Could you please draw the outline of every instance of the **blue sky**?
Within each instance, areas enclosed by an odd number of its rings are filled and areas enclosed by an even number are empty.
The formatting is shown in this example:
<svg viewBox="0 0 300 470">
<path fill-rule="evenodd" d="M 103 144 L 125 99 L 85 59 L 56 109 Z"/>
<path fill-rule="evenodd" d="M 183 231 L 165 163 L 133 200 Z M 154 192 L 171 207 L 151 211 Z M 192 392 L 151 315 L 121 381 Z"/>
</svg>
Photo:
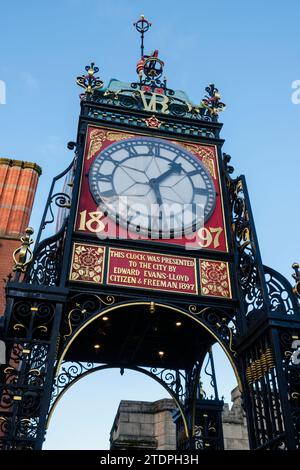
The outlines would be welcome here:
<svg viewBox="0 0 300 470">
<path fill-rule="evenodd" d="M 219 89 L 228 109 L 220 116 L 224 126 L 221 136 L 226 140 L 223 150 L 232 155 L 232 162 L 237 172 L 246 175 L 264 263 L 290 277 L 292 261 L 300 260 L 299 238 L 300 220 L 298 215 L 299 143 L 300 106 L 292 103 L 292 81 L 300 79 L 299 60 L 299 26 L 300 4 L 297 0 L 282 2 L 272 0 L 245 2 L 234 0 L 216 0 L 212 3 L 194 0 L 184 2 L 131 0 L 98 0 L 20 1 L 2 3 L 0 36 L 1 42 L 0 79 L 6 83 L 6 105 L 0 105 L 0 155 L 37 162 L 43 169 L 32 216 L 31 224 L 37 230 L 43 207 L 52 177 L 68 165 L 72 156 L 65 143 L 76 138 L 80 91 L 75 84 L 75 77 L 84 73 L 84 66 L 92 60 L 100 67 L 100 76 L 106 83 L 112 77 L 127 81 L 135 80 L 135 65 L 139 55 L 139 39 L 132 25 L 142 12 L 154 24 L 146 37 L 146 52 L 159 48 L 170 88 L 184 89 L 196 104 L 203 97 L 205 86 L 213 81 Z M 154 399 L 165 394 L 153 384 L 149 385 L 145 378 L 119 378 L 115 372 L 105 372 L 102 377 L 87 379 L 69 394 L 64 406 L 65 412 L 58 409 L 49 431 L 47 446 L 67 448 L 78 439 L 82 448 L 107 446 L 107 435 L 120 398 Z M 227 398 L 234 383 L 231 372 L 220 357 L 220 368 L 223 372 L 221 391 Z M 82 422 L 82 411 L 88 406 L 84 393 L 90 396 L 97 412 L 90 409 L 94 419 Z M 74 437 L 65 434 L 74 428 Z M 119 393 L 112 400 L 113 390 Z M 105 422 L 107 410 L 111 413 Z"/>
</svg>

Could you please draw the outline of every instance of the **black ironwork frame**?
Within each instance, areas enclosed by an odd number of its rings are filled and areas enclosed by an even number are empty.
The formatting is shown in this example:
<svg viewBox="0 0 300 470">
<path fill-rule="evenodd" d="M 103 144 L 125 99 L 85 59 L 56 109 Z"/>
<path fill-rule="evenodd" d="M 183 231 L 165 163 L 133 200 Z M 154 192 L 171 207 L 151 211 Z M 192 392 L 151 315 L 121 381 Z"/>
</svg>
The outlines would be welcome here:
<svg viewBox="0 0 300 470">
<path fill-rule="evenodd" d="M 66 170 L 54 179 L 43 216 L 32 261 L 24 276 L 19 275 L 6 285 L 7 303 L 1 339 L 5 339 L 7 355 L 6 364 L 1 367 L 0 404 L 0 444 L 3 449 L 40 449 L 43 443 L 51 399 L 55 399 L 65 390 L 75 381 L 91 372 L 112 366 L 123 368 L 122 364 L 98 364 L 87 366 L 78 362 L 78 373 L 72 374 L 70 367 L 58 373 L 63 357 L 63 352 L 87 322 L 112 308 L 123 308 L 125 304 L 149 304 L 153 302 L 160 307 L 177 310 L 198 323 L 200 332 L 203 327 L 222 345 L 239 377 L 244 409 L 247 417 L 250 445 L 254 449 L 300 449 L 300 378 L 299 365 L 293 362 L 293 342 L 300 337 L 300 313 L 299 304 L 291 285 L 282 275 L 262 264 L 246 183 L 244 176 L 232 178 L 233 168 L 229 165 L 230 156 L 221 154 L 222 141 L 219 137 L 222 124 L 218 123 L 216 115 L 205 115 L 174 111 L 164 115 L 158 112 L 156 116 L 164 121 L 155 131 L 148 128 L 145 122 L 151 115 L 135 103 L 130 107 L 126 101 L 97 90 L 103 82 L 92 78 L 95 68 L 90 68 L 86 85 L 90 87 L 82 99 L 76 147 L 76 157 Z M 120 129 L 133 131 L 138 129 L 148 135 L 153 134 L 168 138 L 175 136 L 188 137 L 189 141 L 215 144 L 218 150 L 226 225 L 228 234 L 229 252 L 222 254 L 201 252 L 201 256 L 228 261 L 234 266 L 232 277 L 234 298 L 228 301 L 194 296 L 187 298 L 180 295 L 114 288 L 93 289 L 85 284 L 77 284 L 76 288 L 69 281 L 70 255 L 74 240 L 85 240 L 89 238 L 74 232 L 74 226 L 87 126 L 95 123 Z M 187 371 L 148 370 L 133 363 L 125 366 L 142 372 L 158 381 L 169 391 L 181 408 L 181 415 L 176 418 L 178 448 L 222 449 L 222 432 L 221 419 L 222 401 L 218 397 L 212 362 L 212 375 L 215 392 L 213 400 L 207 400 L 199 388 L 201 363 L 192 363 Z M 53 203 L 66 210 L 59 232 L 41 241 L 44 227 L 54 220 Z M 71 173 L 68 191 L 54 191 L 55 182 Z M 139 246 L 130 241 L 113 241 L 118 246 Z M 217 89 L 212 85 L 208 92 L 212 98 L 218 100 Z M 182 248 L 166 247 L 166 251 L 182 255 Z M 188 429 L 188 437 L 183 433 L 184 427 Z"/>
</svg>

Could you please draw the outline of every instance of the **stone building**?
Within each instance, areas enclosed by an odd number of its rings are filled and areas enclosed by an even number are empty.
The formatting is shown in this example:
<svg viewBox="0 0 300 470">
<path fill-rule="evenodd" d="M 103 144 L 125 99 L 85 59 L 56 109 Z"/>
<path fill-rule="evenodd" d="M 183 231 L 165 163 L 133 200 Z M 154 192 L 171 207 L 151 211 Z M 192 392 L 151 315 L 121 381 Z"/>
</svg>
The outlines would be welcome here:
<svg viewBox="0 0 300 470">
<path fill-rule="evenodd" d="M 116 450 L 134 449 L 153 450 L 174 450 L 176 447 L 176 429 L 172 417 L 173 412 L 177 409 L 173 399 L 164 399 L 152 402 L 121 400 L 110 434 L 110 448 Z M 241 404 L 241 396 L 237 387 L 231 392 L 232 407 L 225 403 L 222 417 L 224 438 L 224 445 L 226 450 L 245 450 L 249 449 L 247 428 L 244 413 Z"/>
</svg>

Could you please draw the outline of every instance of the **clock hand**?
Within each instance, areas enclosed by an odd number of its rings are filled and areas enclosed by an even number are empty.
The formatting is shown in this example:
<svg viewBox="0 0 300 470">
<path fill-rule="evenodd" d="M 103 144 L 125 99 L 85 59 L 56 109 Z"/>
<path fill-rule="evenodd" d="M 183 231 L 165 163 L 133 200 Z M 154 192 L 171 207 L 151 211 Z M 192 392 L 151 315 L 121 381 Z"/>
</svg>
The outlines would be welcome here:
<svg viewBox="0 0 300 470">
<path fill-rule="evenodd" d="M 163 221 L 164 213 L 164 205 L 161 194 L 159 189 L 159 185 L 158 184 L 154 184 L 152 187 L 153 190 L 156 197 L 157 203 L 158 206 L 156 210 L 157 210 L 156 214 L 157 214 L 154 218 L 158 224 L 158 230 L 161 232 L 163 229 L 162 225 Z"/>
<path fill-rule="evenodd" d="M 171 175 L 175 173 L 176 174 L 180 174 L 182 170 L 182 165 L 174 162 L 169 163 L 169 165 L 170 168 L 162 174 L 156 178 L 152 178 L 149 182 L 151 186 L 157 185 L 166 179 Z"/>
<path fill-rule="evenodd" d="M 159 188 L 159 185 L 155 184 L 151 184 L 151 186 L 155 194 L 155 195 L 157 201 L 157 203 L 160 207 L 163 203 L 162 198 Z"/>
</svg>

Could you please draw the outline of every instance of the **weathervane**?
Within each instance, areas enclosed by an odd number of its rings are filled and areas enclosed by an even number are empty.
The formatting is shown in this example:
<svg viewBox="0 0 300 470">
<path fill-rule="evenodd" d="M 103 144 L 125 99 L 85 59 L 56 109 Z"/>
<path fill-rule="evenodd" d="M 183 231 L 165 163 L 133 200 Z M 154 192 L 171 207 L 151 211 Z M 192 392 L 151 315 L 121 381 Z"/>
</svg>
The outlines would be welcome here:
<svg viewBox="0 0 300 470">
<path fill-rule="evenodd" d="M 142 14 L 138 21 L 134 25 L 134 26 L 141 36 L 141 56 L 136 66 L 136 71 L 138 75 L 140 80 L 140 84 L 133 83 L 131 87 L 135 87 L 138 85 L 140 89 L 147 91 L 156 92 L 164 94 L 167 90 L 170 91 L 170 94 L 174 94 L 172 90 L 168 90 L 166 84 L 166 78 L 161 79 L 163 72 L 164 66 L 164 62 L 158 58 L 158 50 L 154 50 L 150 55 L 144 55 L 144 35 L 149 29 L 152 25 Z"/>
<path fill-rule="evenodd" d="M 144 36 L 145 32 L 147 32 L 152 25 L 147 19 L 145 19 L 144 15 L 141 15 L 138 21 L 133 24 L 137 31 L 140 33 L 141 37 L 141 58 L 143 58 L 144 54 Z"/>
</svg>

